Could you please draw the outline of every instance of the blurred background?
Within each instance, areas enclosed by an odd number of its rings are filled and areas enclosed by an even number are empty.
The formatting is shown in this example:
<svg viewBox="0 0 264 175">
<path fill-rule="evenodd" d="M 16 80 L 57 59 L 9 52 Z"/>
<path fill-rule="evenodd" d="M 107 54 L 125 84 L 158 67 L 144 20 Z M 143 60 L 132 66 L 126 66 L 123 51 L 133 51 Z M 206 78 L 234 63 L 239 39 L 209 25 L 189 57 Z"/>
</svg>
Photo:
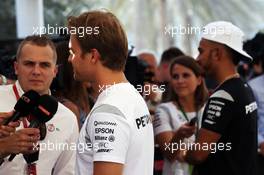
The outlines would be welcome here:
<svg viewBox="0 0 264 175">
<path fill-rule="evenodd" d="M 20 23 L 33 29 L 30 25 L 39 26 L 65 26 L 67 17 L 71 15 L 78 15 L 82 12 L 92 9 L 104 8 L 113 12 L 121 21 L 127 33 L 131 45 L 135 46 L 135 53 L 144 50 L 150 50 L 156 55 L 158 60 L 163 50 L 171 46 L 177 46 L 190 55 L 196 56 L 200 32 L 187 32 L 187 29 L 196 28 L 200 28 L 209 22 L 217 20 L 226 20 L 230 21 L 241 28 L 246 34 L 245 39 L 253 38 L 258 31 L 264 29 L 264 17 L 263 13 L 264 7 L 264 0 L 231 0 L 227 1 L 215 0 L 73 0 L 2 0 L 0 3 L 1 12 L 0 10 L 0 41 L 6 41 L 13 40 L 24 36 L 18 34 L 24 31 L 23 27 L 18 26 Z M 174 35 L 165 32 L 168 28 L 174 28 Z M 33 9 L 26 12 L 22 11 L 26 9 Z M 31 19 L 36 16 L 38 19 Z M 38 21 L 36 24 L 33 20 Z"/>
</svg>

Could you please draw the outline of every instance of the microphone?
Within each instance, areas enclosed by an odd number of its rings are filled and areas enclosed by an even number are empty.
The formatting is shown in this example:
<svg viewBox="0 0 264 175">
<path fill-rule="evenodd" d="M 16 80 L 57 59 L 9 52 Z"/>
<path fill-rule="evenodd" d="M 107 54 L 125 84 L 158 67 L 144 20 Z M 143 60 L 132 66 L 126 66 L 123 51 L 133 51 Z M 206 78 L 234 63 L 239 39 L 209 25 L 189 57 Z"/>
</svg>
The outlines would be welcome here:
<svg viewBox="0 0 264 175">
<path fill-rule="evenodd" d="M 45 123 L 51 119 L 52 119 L 55 114 L 56 113 L 58 108 L 58 104 L 57 100 L 53 97 L 49 95 L 43 95 L 39 98 L 38 103 L 39 104 L 35 107 L 31 113 L 34 117 L 32 121 L 30 123 L 29 128 L 38 128 L 41 124 Z M 35 153 L 24 155 L 25 160 L 26 158 L 27 163 L 30 163 L 35 161 L 38 160 L 38 151 Z M 16 155 L 17 154 L 12 154 L 9 158 L 8 160 L 11 161 L 13 160 Z M 37 153 L 37 157 L 36 155 Z M 34 160 L 31 160 L 32 159 Z"/>
<path fill-rule="evenodd" d="M 51 119 L 55 114 L 56 113 L 58 108 L 58 104 L 57 100 L 53 97 L 49 95 L 45 95 L 41 96 L 38 102 L 38 104 L 31 113 L 35 118 L 30 122 L 29 128 L 37 128 L 39 127 L 41 123 L 45 123 Z"/>
<path fill-rule="evenodd" d="M 40 97 L 40 96 L 37 92 L 33 90 L 29 90 L 20 97 L 16 104 L 14 108 L 15 111 L 13 115 L 9 118 L 3 122 L 3 125 L 8 125 L 10 122 L 19 120 L 20 117 L 23 117 L 29 115 L 30 113 L 37 104 Z"/>
</svg>

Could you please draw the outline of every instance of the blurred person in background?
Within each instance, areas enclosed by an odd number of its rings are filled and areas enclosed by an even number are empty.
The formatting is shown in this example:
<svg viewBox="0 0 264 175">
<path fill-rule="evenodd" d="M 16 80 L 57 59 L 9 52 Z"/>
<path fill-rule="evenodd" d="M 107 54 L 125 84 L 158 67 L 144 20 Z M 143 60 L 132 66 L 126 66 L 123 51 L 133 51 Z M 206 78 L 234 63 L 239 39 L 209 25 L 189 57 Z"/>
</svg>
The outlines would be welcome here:
<svg viewBox="0 0 264 175">
<path fill-rule="evenodd" d="M 56 45 L 57 56 L 58 58 L 57 62 L 58 66 L 58 72 L 54 82 L 53 81 L 52 91 L 54 96 L 57 97 L 60 102 L 68 108 L 76 115 L 78 123 L 80 129 L 84 122 L 90 110 L 90 107 L 88 99 L 88 93 L 86 88 L 83 82 L 78 81 L 74 80 L 73 75 L 73 70 L 72 66 L 69 62 L 68 60 L 70 53 L 69 55 L 68 48 L 68 41 L 63 41 L 65 42 L 61 42 Z"/>
<path fill-rule="evenodd" d="M 262 74 L 254 78 L 249 81 L 249 85 L 250 85 L 253 91 L 254 95 L 255 96 L 258 108 L 258 151 L 258 161 L 257 159 L 258 167 L 258 175 L 263 175 L 264 173 L 264 74 L 262 71 Z M 264 60 L 264 50 L 262 50 L 262 56 L 263 54 L 262 60 Z M 264 61 L 262 61 L 262 70 L 264 70 Z M 263 45 L 264 43 L 264 39 L 262 44 Z"/>
<path fill-rule="evenodd" d="M 247 80 L 253 79 L 254 78 L 260 75 L 262 75 L 264 70 L 263 71 L 262 65 L 264 61 L 264 44 L 263 46 L 264 40 L 264 33 L 258 32 L 253 39 L 249 40 L 246 41 L 243 46 L 244 50 L 251 56 L 252 56 L 253 60 L 249 65 L 250 70 L 248 70 Z"/>
<path fill-rule="evenodd" d="M 171 89 L 169 83 L 171 79 L 170 74 L 170 65 L 173 60 L 174 59 L 179 56 L 185 55 L 179 48 L 175 47 L 170 47 L 162 53 L 160 62 L 158 68 L 157 75 L 157 79 L 160 85 L 165 85 L 165 90 L 162 94 L 162 102 L 166 102 L 169 100 L 171 92 L 170 91 Z"/>
<path fill-rule="evenodd" d="M 157 108 L 155 116 L 154 125 L 154 130 L 156 143 L 158 143 L 164 156 L 165 160 L 164 159 L 163 175 L 190 175 L 188 163 L 177 161 L 177 155 L 171 153 L 169 149 L 166 149 L 166 145 L 173 144 L 173 138 L 181 134 L 182 131 L 177 131 L 181 127 L 194 127 L 187 124 L 192 118 L 197 118 L 196 127 L 199 127 L 203 110 L 204 105 L 208 97 L 208 94 L 203 77 L 203 72 L 201 68 L 192 57 L 186 56 L 177 56 L 171 64 L 170 71 L 172 94 L 169 101 L 165 103 L 161 103 Z M 194 142 L 195 136 L 191 133 L 192 136 L 188 139 L 183 140 L 186 142 Z"/>
<path fill-rule="evenodd" d="M 153 53 L 143 52 L 138 55 L 138 58 L 146 63 L 147 63 L 147 67 L 145 70 L 145 76 L 143 77 L 147 77 L 144 83 L 143 92 L 143 96 L 148 106 L 150 113 L 153 115 L 155 111 L 156 106 L 161 100 L 162 90 L 158 87 L 157 80 L 157 61 Z"/>
</svg>

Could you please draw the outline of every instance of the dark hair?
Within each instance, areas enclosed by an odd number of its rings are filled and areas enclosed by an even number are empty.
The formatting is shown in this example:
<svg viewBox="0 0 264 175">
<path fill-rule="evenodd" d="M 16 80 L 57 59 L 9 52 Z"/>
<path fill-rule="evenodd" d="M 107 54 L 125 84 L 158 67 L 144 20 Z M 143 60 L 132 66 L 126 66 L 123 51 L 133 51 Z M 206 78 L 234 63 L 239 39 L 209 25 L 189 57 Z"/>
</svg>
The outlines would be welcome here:
<svg viewBox="0 0 264 175">
<path fill-rule="evenodd" d="M 85 31 L 83 36 L 76 32 L 76 36 L 81 48 L 83 54 L 90 52 L 91 49 L 97 49 L 100 54 L 101 58 L 100 58 L 103 65 L 109 69 L 119 71 L 124 70 L 128 53 L 128 47 L 127 38 L 125 33 L 119 21 L 115 15 L 109 12 L 105 11 L 89 11 L 91 12 L 86 12 L 77 17 L 72 16 L 68 18 L 68 25 L 70 29 L 74 29 L 85 28 L 87 31 L 87 28 L 92 29 L 93 33 L 86 33 Z"/>
<path fill-rule="evenodd" d="M 224 44 L 225 48 L 230 55 L 232 59 L 233 64 L 236 66 L 238 65 L 241 60 L 248 60 L 244 58 L 246 56 L 244 56 L 238 52 L 234 50 L 226 45 L 225 46 Z"/>
<path fill-rule="evenodd" d="M 58 65 L 59 70 L 55 80 L 54 81 L 53 92 L 56 97 L 63 97 L 69 100 L 75 104 L 81 109 L 85 112 L 88 113 L 90 109 L 88 99 L 88 94 L 85 87 L 84 87 L 82 82 L 78 81 L 75 80 L 73 76 L 73 70 L 72 65 L 68 61 L 69 54 L 68 49 L 68 41 L 64 41 L 66 42 L 62 42 L 58 43 L 56 48 L 58 57 Z"/>
<path fill-rule="evenodd" d="M 195 60 L 195 59 L 189 56 L 180 56 L 176 58 L 175 58 L 171 64 L 170 69 L 170 75 L 172 76 L 173 67 L 177 64 L 181 65 L 188 68 L 192 70 L 196 77 L 203 77 L 204 73 L 202 69 L 199 65 Z M 202 79 L 202 81 L 200 85 L 198 86 L 197 87 L 195 94 L 195 106 L 197 110 L 201 108 L 204 104 L 206 101 L 208 97 L 208 91 L 206 87 L 204 79 Z M 172 92 L 171 99 L 169 100 L 176 100 L 178 103 L 178 98 L 177 94 L 173 91 Z"/>
<path fill-rule="evenodd" d="M 185 55 L 179 48 L 175 47 L 171 47 L 169 48 L 162 53 L 161 57 L 161 61 L 160 61 L 161 63 L 166 62 L 170 62 L 175 58 L 182 55 Z"/>
<path fill-rule="evenodd" d="M 40 46 L 44 47 L 48 45 L 49 46 L 50 46 L 54 54 L 54 59 L 56 64 L 57 57 L 56 48 L 54 44 L 50 38 L 46 35 L 30 35 L 32 36 L 28 36 L 19 44 L 18 49 L 16 55 L 16 59 L 18 60 L 20 56 L 22 49 L 25 44 L 30 44 L 38 46 Z"/>
</svg>

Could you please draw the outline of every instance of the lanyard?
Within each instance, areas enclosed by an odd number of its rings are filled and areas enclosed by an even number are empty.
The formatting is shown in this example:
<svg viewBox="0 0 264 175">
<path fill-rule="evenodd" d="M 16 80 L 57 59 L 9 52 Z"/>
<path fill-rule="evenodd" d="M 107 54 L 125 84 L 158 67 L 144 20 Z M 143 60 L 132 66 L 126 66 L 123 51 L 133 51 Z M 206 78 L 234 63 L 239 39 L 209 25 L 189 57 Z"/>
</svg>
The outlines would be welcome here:
<svg viewBox="0 0 264 175">
<path fill-rule="evenodd" d="M 37 175 L 36 170 L 36 163 L 31 163 L 33 164 L 27 164 L 27 175 Z"/>
<path fill-rule="evenodd" d="M 191 121 L 189 120 L 186 113 L 183 108 L 179 102 L 176 102 L 176 104 L 178 104 L 179 109 L 182 113 L 187 122 Z M 197 119 L 196 125 L 197 124 L 195 136 L 197 139 L 197 136 L 199 128 L 198 129 L 199 121 L 199 112 L 196 111 L 195 114 L 195 116 Z"/>
</svg>

